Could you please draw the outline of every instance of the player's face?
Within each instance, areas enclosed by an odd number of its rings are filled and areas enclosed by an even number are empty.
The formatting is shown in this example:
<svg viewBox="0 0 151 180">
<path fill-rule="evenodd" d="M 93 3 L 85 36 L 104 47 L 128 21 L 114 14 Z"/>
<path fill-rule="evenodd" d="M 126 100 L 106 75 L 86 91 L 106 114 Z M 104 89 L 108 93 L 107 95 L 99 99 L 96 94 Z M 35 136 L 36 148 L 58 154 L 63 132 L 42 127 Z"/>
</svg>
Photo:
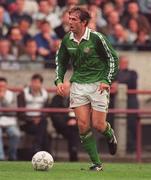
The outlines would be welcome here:
<svg viewBox="0 0 151 180">
<path fill-rule="evenodd" d="M 76 13 L 71 13 L 69 16 L 69 23 L 70 29 L 73 33 L 77 33 L 84 27 L 84 23 L 80 20 L 79 15 L 75 12 Z"/>
</svg>

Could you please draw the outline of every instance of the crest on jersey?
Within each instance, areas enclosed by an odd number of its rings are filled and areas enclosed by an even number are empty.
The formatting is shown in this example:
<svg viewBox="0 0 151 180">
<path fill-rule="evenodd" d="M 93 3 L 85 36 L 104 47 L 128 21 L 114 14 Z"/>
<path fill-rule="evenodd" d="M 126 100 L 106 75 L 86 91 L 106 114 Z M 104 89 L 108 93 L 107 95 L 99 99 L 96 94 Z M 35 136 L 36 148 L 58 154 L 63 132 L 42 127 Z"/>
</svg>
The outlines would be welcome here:
<svg viewBox="0 0 151 180">
<path fill-rule="evenodd" d="M 91 48 L 88 47 L 84 48 L 84 52 L 87 53 L 91 52 L 90 51 L 90 49 Z"/>
</svg>

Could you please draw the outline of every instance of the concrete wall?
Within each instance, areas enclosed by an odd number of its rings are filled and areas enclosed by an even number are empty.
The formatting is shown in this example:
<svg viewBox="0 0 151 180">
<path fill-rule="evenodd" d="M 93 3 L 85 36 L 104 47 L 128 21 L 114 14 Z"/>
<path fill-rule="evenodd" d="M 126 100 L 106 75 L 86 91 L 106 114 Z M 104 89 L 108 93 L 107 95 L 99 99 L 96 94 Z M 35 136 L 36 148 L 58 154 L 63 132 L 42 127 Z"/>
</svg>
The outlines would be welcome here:
<svg viewBox="0 0 151 180">
<path fill-rule="evenodd" d="M 151 52 L 142 52 L 134 51 L 130 52 L 124 51 L 126 52 L 119 52 L 119 55 L 124 55 L 128 56 L 129 60 L 129 67 L 132 69 L 136 70 L 138 73 L 139 78 L 138 79 L 138 88 L 141 89 L 151 89 L 150 77 L 151 69 Z M 33 71 L 27 70 L 17 71 L 10 70 L 12 71 L 0 71 L 0 76 L 4 76 L 7 77 L 11 86 L 22 86 L 28 83 L 32 74 L 36 72 L 38 72 L 44 76 L 45 80 L 44 85 L 47 87 L 54 86 L 53 81 L 55 77 L 55 71 L 54 69 L 52 70 L 37 70 Z M 68 73 L 67 77 L 68 77 L 70 73 Z"/>
<path fill-rule="evenodd" d="M 119 55 L 126 55 L 129 59 L 129 65 L 130 69 L 133 69 L 137 71 L 138 73 L 138 89 L 150 90 L 151 88 L 151 74 L 150 76 L 151 70 L 151 52 L 142 52 L 134 51 L 128 52 L 130 51 L 126 51 L 124 52 L 119 52 Z M 54 83 L 53 82 L 55 78 L 55 69 L 49 70 L 44 69 L 42 70 L 33 70 L 35 71 L 28 70 L 24 70 L 20 71 L 18 70 L 12 71 L 14 70 L 7 71 L 1 70 L 0 72 L 0 76 L 4 76 L 8 79 L 10 86 L 16 86 L 18 87 L 23 86 L 28 84 L 33 73 L 37 73 L 37 72 L 43 75 L 45 80 L 44 82 L 44 86 L 47 87 L 54 87 Z M 69 78 L 71 72 L 68 72 L 66 77 Z M 149 97 L 145 96 L 146 97 L 148 98 Z"/>
<path fill-rule="evenodd" d="M 151 77 L 150 75 L 151 71 L 151 52 L 143 52 L 133 51 L 131 52 L 119 52 L 119 55 L 126 55 L 129 59 L 129 65 L 130 69 L 133 69 L 137 71 L 139 77 L 138 78 L 138 88 L 141 89 L 149 89 L 147 90 L 151 89 L 151 85 L 150 81 Z"/>
</svg>

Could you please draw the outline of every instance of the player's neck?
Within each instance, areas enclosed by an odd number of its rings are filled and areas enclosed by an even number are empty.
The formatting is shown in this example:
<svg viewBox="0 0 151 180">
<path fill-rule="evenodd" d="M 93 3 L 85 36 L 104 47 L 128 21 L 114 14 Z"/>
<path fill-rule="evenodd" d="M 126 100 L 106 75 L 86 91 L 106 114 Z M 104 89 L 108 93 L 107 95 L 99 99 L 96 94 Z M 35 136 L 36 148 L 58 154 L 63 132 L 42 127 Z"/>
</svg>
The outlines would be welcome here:
<svg viewBox="0 0 151 180">
<path fill-rule="evenodd" d="M 86 28 L 87 27 L 85 27 L 81 29 L 80 28 L 78 32 L 74 33 L 75 38 L 79 41 L 80 41 L 85 32 Z"/>
</svg>

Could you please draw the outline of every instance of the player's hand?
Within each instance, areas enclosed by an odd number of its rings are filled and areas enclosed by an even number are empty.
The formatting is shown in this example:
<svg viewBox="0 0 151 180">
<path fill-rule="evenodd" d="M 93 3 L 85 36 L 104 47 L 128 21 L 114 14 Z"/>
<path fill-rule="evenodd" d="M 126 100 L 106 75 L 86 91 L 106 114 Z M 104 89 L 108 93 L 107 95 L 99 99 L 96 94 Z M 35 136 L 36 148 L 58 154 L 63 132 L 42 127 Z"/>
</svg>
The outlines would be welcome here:
<svg viewBox="0 0 151 180">
<path fill-rule="evenodd" d="M 64 90 L 63 83 L 59 83 L 57 86 L 57 94 L 61 96 L 64 96 Z"/>
<path fill-rule="evenodd" d="M 70 82 L 66 82 L 62 83 L 59 83 L 57 86 L 57 93 L 62 96 L 69 96 L 70 90 Z"/>
<path fill-rule="evenodd" d="M 99 92 L 100 90 L 100 95 L 104 90 L 109 91 L 110 91 L 110 85 L 105 83 L 100 83 L 98 90 Z"/>
</svg>

